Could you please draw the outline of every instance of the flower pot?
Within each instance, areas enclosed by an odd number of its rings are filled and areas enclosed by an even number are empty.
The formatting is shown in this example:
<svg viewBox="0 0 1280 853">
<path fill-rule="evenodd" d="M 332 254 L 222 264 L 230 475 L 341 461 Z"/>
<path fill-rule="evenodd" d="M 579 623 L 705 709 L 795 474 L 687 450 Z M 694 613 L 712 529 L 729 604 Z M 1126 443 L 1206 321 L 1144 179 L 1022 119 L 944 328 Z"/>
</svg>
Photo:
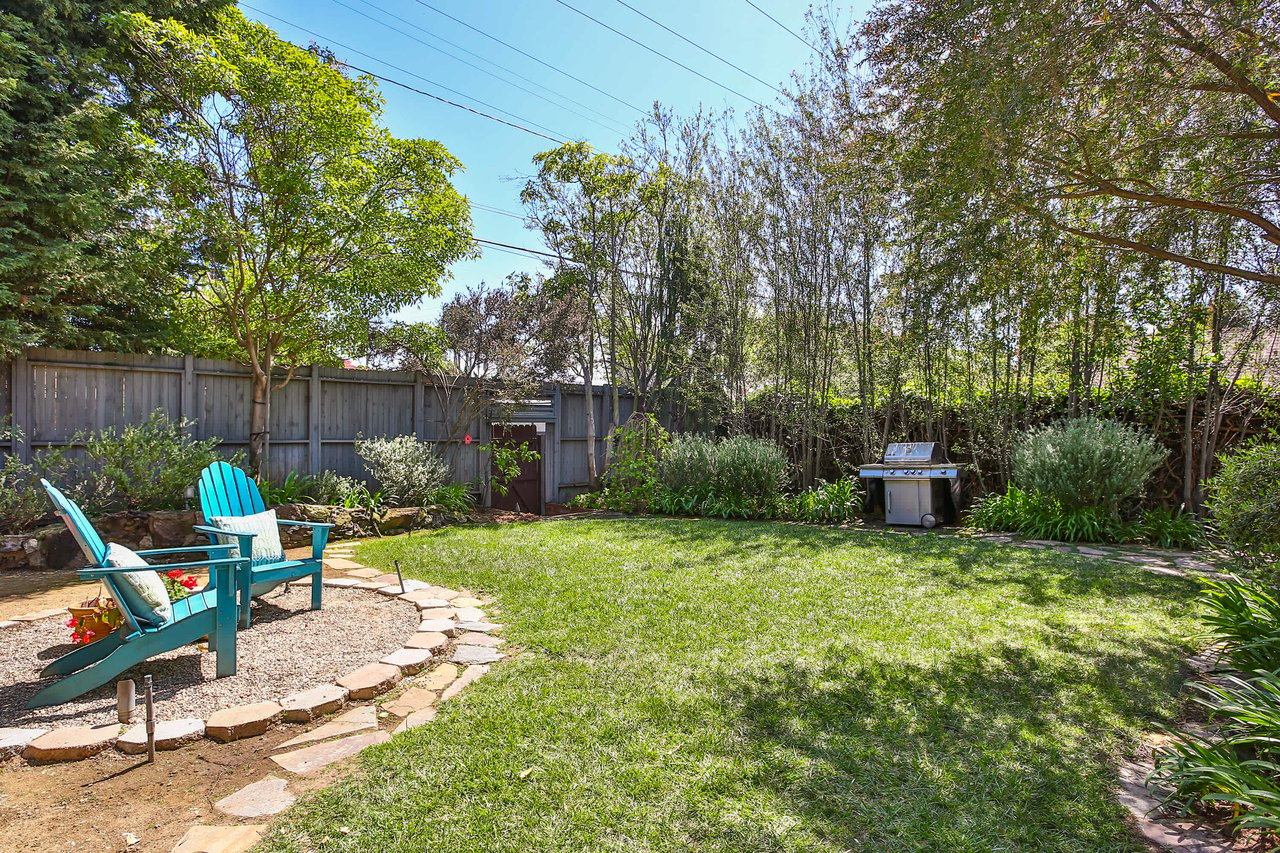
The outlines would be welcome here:
<svg viewBox="0 0 1280 853">
<path fill-rule="evenodd" d="M 85 643 L 91 643 L 101 639 L 113 632 L 120 623 L 119 612 L 114 609 L 104 611 L 97 607 L 88 606 L 68 607 L 68 611 L 73 618 L 79 620 L 79 630 L 86 635 L 93 634 Z"/>
</svg>

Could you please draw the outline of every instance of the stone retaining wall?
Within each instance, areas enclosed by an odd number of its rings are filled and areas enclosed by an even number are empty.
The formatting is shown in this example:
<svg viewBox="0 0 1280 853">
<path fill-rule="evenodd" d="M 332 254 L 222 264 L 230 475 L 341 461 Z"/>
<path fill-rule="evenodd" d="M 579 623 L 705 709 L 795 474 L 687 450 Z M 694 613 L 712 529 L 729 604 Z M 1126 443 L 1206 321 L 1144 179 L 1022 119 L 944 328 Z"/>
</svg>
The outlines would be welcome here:
<svg viewBox="0 0 1280 853">
<path fill-rule="evenodd" d="M 306 504 L 287 504 L 276 508 L 279 518 L 333 523 L 335 527 L 330 532 L 330 541 L 440 527 L 462 522 L 467 517 L 448 512 L 437 506 L 393 508 L 371 514 L 368 509 L 335 507 Z M 193 511 L 123 511 L 93 519 L 95 528 L 105 540 L 136 549 L 180 547 L 202 544 L 208 539 L 192 529 L 201 519 L 200 513 Z M 0 572 L 29 569 L 70 569 L 83 565 L 83 557 L 69 532 L 61 522 L 25 533 L 0 536 Z M 286 527 L 281 530 L 284 547 L 302 547 L 311 541 L 310 529 Z"/>
</svg>

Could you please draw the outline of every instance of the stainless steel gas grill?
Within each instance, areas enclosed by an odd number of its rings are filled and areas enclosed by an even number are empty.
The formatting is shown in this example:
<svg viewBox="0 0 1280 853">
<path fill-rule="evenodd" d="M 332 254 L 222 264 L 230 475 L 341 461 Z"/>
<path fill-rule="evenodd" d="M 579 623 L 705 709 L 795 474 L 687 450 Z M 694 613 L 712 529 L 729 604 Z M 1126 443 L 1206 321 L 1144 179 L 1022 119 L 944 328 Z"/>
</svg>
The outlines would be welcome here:
<svg viewBox="0 0 1280 853">
<path fill-rule="evenodd" d="M 931 528 L 941 521 L 949 521 L 954 515 L 954 490 L 959 484 L 958 467 L 948 462 L 940 446 L 935 442 L 905 442 L 888 444 L 881 463 L 865 465 L 860 468 L 860 477 L 867 480 L 868 492 L 873 495 L 882 491 L 886 523 L 921 526 Z"/>
</svg>

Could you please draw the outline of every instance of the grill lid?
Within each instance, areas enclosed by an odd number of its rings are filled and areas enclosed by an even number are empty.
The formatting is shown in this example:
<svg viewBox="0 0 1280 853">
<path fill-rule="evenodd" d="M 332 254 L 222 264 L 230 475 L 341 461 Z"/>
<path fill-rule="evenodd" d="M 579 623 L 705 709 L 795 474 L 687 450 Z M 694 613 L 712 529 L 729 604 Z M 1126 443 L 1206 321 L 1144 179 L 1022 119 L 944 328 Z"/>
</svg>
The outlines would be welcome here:
<svg viewBox="0 0 1280 853">
<path fill-rule="evenodd" d="M 903 465 L 912 464 L 916 465 L 940 462 L 945 462 L 944 455 L 938 442 L 902 442 L 887 444 L 884 456 L 884 464 L 889 465 Z"/>
</svg>

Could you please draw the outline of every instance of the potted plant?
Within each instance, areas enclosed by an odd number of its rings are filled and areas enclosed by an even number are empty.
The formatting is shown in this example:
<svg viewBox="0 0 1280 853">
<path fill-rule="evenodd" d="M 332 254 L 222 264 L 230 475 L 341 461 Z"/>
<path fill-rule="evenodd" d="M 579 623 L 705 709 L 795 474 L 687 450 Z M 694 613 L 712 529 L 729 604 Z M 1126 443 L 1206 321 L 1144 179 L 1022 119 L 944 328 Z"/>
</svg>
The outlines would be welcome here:
<svg viewBox="0 0 1280 853">
<path fill-rule="evenodd" d="M 72 629 L 71 642 L 78 645 L 86 645 L 107 636 L 123 623 L 123 617 L 113 599 L 106 596 L 97 596 L 83 602 L 77 607 L 68 607 L 71 618 L 66 622 L 66 626 Z"/>
</svg>

